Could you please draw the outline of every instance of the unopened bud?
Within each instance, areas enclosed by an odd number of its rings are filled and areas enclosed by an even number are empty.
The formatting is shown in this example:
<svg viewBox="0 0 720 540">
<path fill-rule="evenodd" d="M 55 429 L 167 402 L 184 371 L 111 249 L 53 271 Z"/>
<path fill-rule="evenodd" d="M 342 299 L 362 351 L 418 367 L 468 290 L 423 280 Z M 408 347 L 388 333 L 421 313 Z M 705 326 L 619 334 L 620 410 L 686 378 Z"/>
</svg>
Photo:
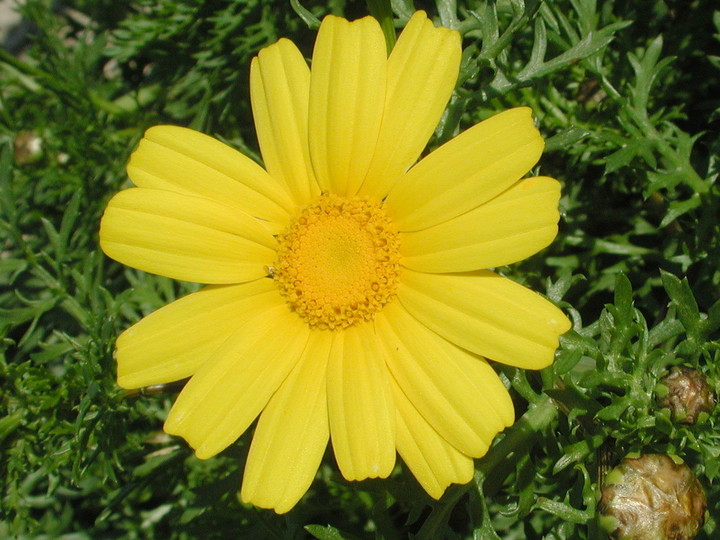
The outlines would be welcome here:
<svg viewBox="0 0 720 540">
<path fill-rule="evenodd" d="M 24 131 L 16 135 L 13 141 L 14 159 L 17 165 L 29 165 L 37 162 L 42 158 L 43 152 L 43 142 L 41 137 L 32 131 Z"/>
<path fill-rule="evenodd" d="M 707 503 L 704 491 L 694 474 L 680 459 L 660 454 L 650 454 L 633 458 L 627 457 L 605 476 L 600 506 L 600 524 L 614 540 L 692 540 L 699 531 L 704 521 Z"/>
<path fill-rule="evenodd" d="M 661 407 L 670 408 L 673 421 L 692 424 L 696 422 L 702 413 L 710 414 L 716 403 L 716 397 L 713 390 L 702 373 L 694 369 L 683 367 L 673 367 L 669 374 L 662 379 L 656 390 Z"/>
</svg>

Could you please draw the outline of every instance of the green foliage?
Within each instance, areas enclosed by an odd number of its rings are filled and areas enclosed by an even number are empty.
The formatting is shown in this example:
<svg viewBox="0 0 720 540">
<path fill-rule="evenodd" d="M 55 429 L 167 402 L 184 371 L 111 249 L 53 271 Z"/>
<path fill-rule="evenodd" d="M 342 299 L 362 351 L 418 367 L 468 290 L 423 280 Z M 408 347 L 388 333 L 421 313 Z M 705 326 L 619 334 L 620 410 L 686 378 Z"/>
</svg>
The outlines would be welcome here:
<svg viewBox="0 0 720 540">
<path fill-rule="evenodd" d="M 720 206 L 718 200 L 720 12 L 710 0 L 629 2 L 582 0 L 439 0 L 434 3 L 403 0 L 365 4 L 341 1 L 76 1 L 53 12 L 48 1 L 30 0 L 21 10 L 38 27 L 28 48 L 18 58 L 0 49 L 0 478 L 0 537 L 43 538 L 406 538 L 603 538 L 595 523 L 598 488 L 604 470 L 629 452 L 672 453 L 688 462 L 708 490 L 710 513 L 701 538 L 718 536 L 720 456 L 717 410 L 695 425 L 675 424 L 658 404 L 654 387 L 671 366 L 686 365 L 701 370 L 720 389 L 720 268 Z M 285 517 L 239 504 L 237 497 L 249 436 L 209 462 L 195 459 L 184 442 L 161 434 L 162 422 L 180 385 L 168 385 L 128 395 L 116 386 L 113 347 L 119 332 L 151 311 L 197 288 L 122 267 L 101 255 L 97 243 L 97 222 L 110 195 L 127 184 L 123 165 L 146 127 L 160 123 L 183 124 L 216 135 L 259 161 L 248 96 L 248 65 L 259 49 L 283 36 L 294 40 L 309 58 L 318 21 L 327 13 L 362 16 L 371 10 L 385 22 L 385 33 L 402 26 L 417 6 L 464 36 L 461 80 L 431 144 L 432 148 L 497 111 L 520 104 L 532 107 L 548 143 L 538 173 L 558 178 L 564 185 L 559 239 L 541 255 L 500 271 L 543 291 L 572 316 L 575 328 L 564 337 L 555 364 L 539 373 L 497 367 L 513 390 L 518 420 L 476 464 L 476 478 L 467 486 L 452 486 L 440 501 L 432 501 L 400 465 L 390 479 L 351 483 L 342 479 L 328 454 L 309 494 Z M 20 147 L 23 140 L 41 144 L 28 157 Z"/>
</svg>

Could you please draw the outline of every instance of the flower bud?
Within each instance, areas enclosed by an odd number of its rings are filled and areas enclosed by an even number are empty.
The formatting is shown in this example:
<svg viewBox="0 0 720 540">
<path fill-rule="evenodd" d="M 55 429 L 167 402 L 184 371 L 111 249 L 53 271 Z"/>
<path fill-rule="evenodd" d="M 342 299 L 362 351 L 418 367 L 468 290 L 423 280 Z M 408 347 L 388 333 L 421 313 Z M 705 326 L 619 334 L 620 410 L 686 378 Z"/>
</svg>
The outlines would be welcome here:
<svg viewBox="0 0 720 540">
<path fill-rule="evenodd" d="M 670 409 L 672 418 L 675 422 L 690 423 L 695 423 L 701 413 L 710 413 L 716 404 L 716 396 L 703 374 L 697 370 L 685 367 L 673 367 L 669 374 L 662 379 L 656 390 L 660 406 Z"/>
<path fill-rule="evenodd" d="M 32 131 L 25 131 L 17 134 L 13 141 L 14 157 L 16 164 L 21 165 L 28 165 L 36 163 L 43 157 L 43 140 L 39 135 Z"/>
<path fill-rule="evenodd" d="M 600 505 L 600 525 L 610 534 L 611 538 L 619 540 L 691 540 L 699 531 L 704 521 L 707 503 L 704 491 L 694 474 L 680 459 L 660 454 L 649 454 L 637 457 L 627 457 L 605 476 Z"/>
</svg>

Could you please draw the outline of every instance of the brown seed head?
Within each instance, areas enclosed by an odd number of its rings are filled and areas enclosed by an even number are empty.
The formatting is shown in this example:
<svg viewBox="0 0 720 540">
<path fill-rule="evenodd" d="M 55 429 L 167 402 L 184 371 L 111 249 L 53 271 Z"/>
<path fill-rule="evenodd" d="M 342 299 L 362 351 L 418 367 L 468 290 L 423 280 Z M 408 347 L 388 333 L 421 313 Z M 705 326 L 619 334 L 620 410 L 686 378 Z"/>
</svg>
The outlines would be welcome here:
<svg viewBox="0 0 720 540">
<path fill-rule="evenodd" d="M 602 492 L 600 524 L 615 540 L 692 540 L 703 525 L 707 502 L 703 488 L 689 467 L 683 463 L 677 463 L 667 455 L 649 454 L 634 458 L 626 458 L 606 475 Z"/>
<path fill-rule="evenodd" d="M 658 399 L 660 406 L 669 408 L 674 421 L 691 424 L 696 422 L 702 412 L 711 413 L 716 403 L 716 396 L 703 374 L 697 370 L 685 367 L 673 367 L 669 374 L 661 380 L 664 395 Z"/>
</svg>

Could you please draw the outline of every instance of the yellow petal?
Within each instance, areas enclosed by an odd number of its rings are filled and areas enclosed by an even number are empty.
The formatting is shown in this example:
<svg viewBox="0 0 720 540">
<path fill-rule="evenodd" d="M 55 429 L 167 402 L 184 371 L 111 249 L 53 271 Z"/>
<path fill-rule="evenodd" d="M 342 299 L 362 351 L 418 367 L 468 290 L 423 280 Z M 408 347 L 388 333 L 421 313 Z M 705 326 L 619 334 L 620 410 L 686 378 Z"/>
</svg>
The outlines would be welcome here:
<svg viewBox="0 0 720 540">
<path fill-rule="evenodd" d="M 309 330 L 306 324 L 284 304 L 257 313 L 216 350 L 211 362 L 204 364 L 190 380 L 180 394 L 168 415 L 164 428 L 167 433 L 182 436 L 193 447 L 198 458 L 206 459 L 223 450 L 240 436 L 257 416 L 299 360 L 309 338 Z"/>
<path fill-rule="evenodd" d="M 275 256 L 276 240 L 258 220 L 234 208 L 200 197 L 183 195 L 169 191 L 140 188 L 131 188 L 115 195 L 109 202 L 102 219 L 100 229 L 100 246 L 108 256 L 124 264 L 149 272 L 181 280 L 212 284 L 238 283 L 263 277 L 266 273 L 264 266 L 272 263 Z"/>
<path fill-rule="evenodd" d="M 392 470 L 395 460 L 395 412 L 389 382 L 389 375 L 383 361 L 383 353 L 370 323 L 350 327 L 337 335 L 332 349 L 328 366 L 328 409 L 333 450 L 341 472 L 347 480 L 361 480 L 366 478 L 387 477 Z"/>
<path fill-rule="evenodd" d="M 461 40 L 458 32 L 441 27 L 436 28 L 423 11 L 417 11 L 410 20 L 397 41 L 388 60 L 388 76 L 384 112 L 377 146 L 369 171 L 360 191 L 361 194 L 383 199 L 393 185 L 418 158 L 439 121 L 450 97 L 458 76 L 461 54 Z"/>
<path fill-rule="evenodd" d="M 322 22 L 314 48 L 310 89 L 309 122 L 309 139 L 311 158 L 321 190 L 344 196 L 355 195 L 367 172 L 376 146 L 384 107 L 387 63 L 385 39 L 379 25 L 374 18 L 368 17 L 352 22 L 329 15 Z"/>
<path fill-rule="evenodd" d="M 282 180 L 288 187 L 298 205 L 305 206 L 311 198 L 319 194 L 319 188 L 315 179 L 310 160 L 308 141 L 308 110 L 310 79 L 310 71 L 301 53 L 293 43 L 285 38 L 261 50 L 251 64 L 250 83 L 251 99 L 254 119 L 260 147 L 267 170 L 275 179 Z"/>
<path fill-rule="evenodd" d="M 208 286 L 157 310 L 123 332 L 117 339 L 116 352 L 119 385 L 124 388 L 136 388 L 179 380 L 190 376 L 209 360 L 218 346 L 237 330 L 252 313 L 283 302 L 273 281 L 268 279 L 260 279 L 245 284 L 224 286 Z"/>
<path fill-rule="evenodd" d="M 128 175 L 136 186 L 173 191 L 184 194 L 205 197 L 242 210 L 262 219 L 275 223 L 277 229 L 285 225 L 293 206 L 288 191 L 252 160 L 218 140 L 193 130 L 175 126 L 156 126 L 147 130 L 137 149 L 132 155 L 127 167 Z"/>
<path fill-rule="evenodd" d="M 408 312 L 430 329 L 454 344 L 494 361 L 527 369 L 541 369 L 551 364 L 558 345 L 559 336 L 570 328 L 570 322 L 562 312 L 550 302 L 532 291 L 510 280 L 489 271 L 482 271 L 461 275 L 426 274 L 405 270 L 398 288 L 398 297 Z"/>
<path fill-rule="evenodd" d="M 453 345 L 426 328 L 409 314 L 399 303 L 395 302 L 388 305 L 376 316 L 375 323 L 385 354 L 386 362 L 394 379 L 408 399 L 433 429 L 458 450 L 471 457 L 480 457 L 485 454 L 495 436 L 514 421 L 514 408 L 508 393 L 496 374 L 485 360 Z"/>
<path fill-rule="evenodd" d="M 329 436 L 326 384 L 326 368 L 333 336 L 333 332 L 317 331 L 312 332 L 303 356 L 290 374 L 270 400 L 259 419 L 248 455 L 241 492 L 242 501 L 264 508 L 272 508 L 278 513 L 284 513 L 291 509 L 304 494 L 312 483 L 326 448 Z"/>
<path fill-rule="evenodd" d="M 544 176 L 522 180 L 500 195 L 473 210 L 455 218 L 424 230 L 402 234 L 401 251 L 403 258 L 402 264 L 408 268 L 424 272 L 463 272 L 500 266 L 513 263 L 527 258 L 550 244 L 557 234 L 557 223 L 559 219 L 558 202 L 560 195 L 560 184 L 555 180 Z"/>
<path fill-rule="evenodd" d="M 396 384 L 393 382 L 393 393 L 397 409 L 397 449 L 404 462 L 426 492 L 435 499 L 439 499 L 450 484 L 455 483 L 464 484 L 472 479 L 474 472 L 473 460 L 460 452 L 451 445 L 434 430 L 417 411 Z"/>
<path fill-rule="evenodd" d="M 389 194 L 386 203 L 389 213 L 401 231 L 412 231 L 426 228 L 453 218 L 475 208 L 504 191 L 518 180 L 536 164 L 542 152 L 544 142 L 534 125 L 529 107 L 521 107 L 502 112 L 470 128 L 433 152 L 414 166 Z"/>
</svg>

